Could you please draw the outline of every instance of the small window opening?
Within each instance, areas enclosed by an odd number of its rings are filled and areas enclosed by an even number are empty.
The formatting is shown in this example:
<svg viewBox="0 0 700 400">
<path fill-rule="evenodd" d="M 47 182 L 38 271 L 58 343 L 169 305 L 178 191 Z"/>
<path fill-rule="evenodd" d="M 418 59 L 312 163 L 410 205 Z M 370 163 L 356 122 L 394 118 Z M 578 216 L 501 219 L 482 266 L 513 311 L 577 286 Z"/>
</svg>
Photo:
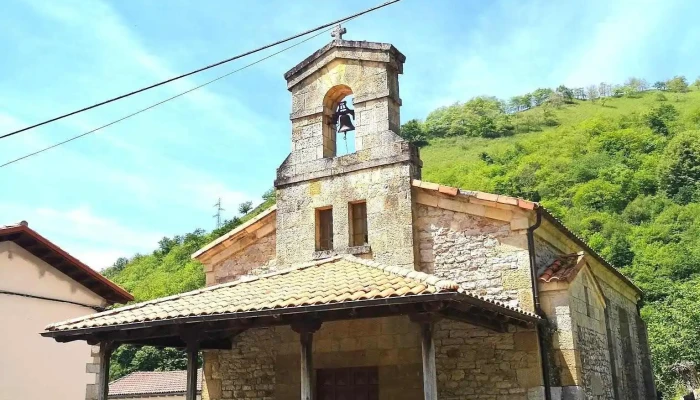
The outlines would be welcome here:
<svg viewBox="0 0 700 400">
<path fill-rule="evenodd" d="M 355 146 L 355 142 L 356 132 L 354 128 L 352 130 L 345 132 L 337 132 L 341 125 L 339 122 L 336 126 L 336 141 L 335 139 L 336 147 L 336 156 L 340 156 L 353 153 L 356 151 Z M 351 94 L 343 98 L 338 104 L 344 104 L 348 111 L 352 111 L 353 116 L 349 118 L 354 127 L 355 121 L 353 99 L 355 97 Z"/>
<path fill-rule="evenodd" d="M 590 302 L 589 288 L 586 286 L 584 286 L 584 292 L 586 308 L 586 316 L 591 317 L 593 313 L 592 312 L 592 306 Z"/>
<path fill-rule="evenodd" d="M 333 249 L 333 224 L 332 207 L 320 209 L 316 209 L 316 247 L 318 251 L 331 250 Z"/>
<path fill-rule="evenodd" d="M 350 246 L 362 246 L 368 244 L 367 214 L 366 202 L 357 202 L 355 203 L 350 203 L 349 207 L 350 227 Z"/>
</svg>

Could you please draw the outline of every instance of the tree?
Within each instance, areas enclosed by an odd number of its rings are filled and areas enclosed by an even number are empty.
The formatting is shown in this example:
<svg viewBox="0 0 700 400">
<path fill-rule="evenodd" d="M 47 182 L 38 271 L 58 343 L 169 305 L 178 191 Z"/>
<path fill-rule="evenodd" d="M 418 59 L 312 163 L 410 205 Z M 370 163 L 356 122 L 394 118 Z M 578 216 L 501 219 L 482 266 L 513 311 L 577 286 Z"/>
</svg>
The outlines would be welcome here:
<svg viewBox="0 0 700 400">
<path fill-rule="evenodd" d="M 667 90 L 666 82 L 660 81 L 658 81 L 654 83 L 653 87 L 658 90 L 663 91 Z"/>
<path fill-rule="evenodd" d="M 587 99 L 593 102 L 595 102 L 599 97 L 599 93 L 598 89 L 595 85 L 591 85 L 586 88 L 586 95 Z"/>
<path fill-rule="evenodd" d="M 412 119 L 403 124 L 399 134 L 401 137 L 419 147 L 424 146 L 428 144 L 427 138 L 424 132 L 423 125 L 420 121 L 416 119 Z"/>
<path fill-rule="evenodd" d="M 647 112 L 644 116 L 647 126 L 654 132 L 665 136 L 669 134 L 669 124 L 677 118 L 679 114 L 675 107 L 669 104 L 661 104 L 661 105 Z"/>
<path fill-rule="evenodd" d="M 666 85 L 668 90 L 672 92 L 679 93 L 684 93 L 688 91 L 688 84 L 687 79 L 683 76 L 676 76 L 668 81 L 667 81 Z"/>
<path fill-rule="evenodd" d="M 661 183 L 661 187 L 668 195 L 685 204 L 691 201 L 698 193 L 700 189 L 700 131 L 688 131 L 674 137 L 666 148 L 661 161 L 659 171 L 659 179 Z"/>
<path fill-rule="evenodd" d="M 697 89 L 700 90 L 700 77 L 699 77 L 694 81 L 693 85 L 696 86 Z"/>
<path fill-rule="evenodd" d="M 572 90 L 563 85 L 560 85 L 555 91 L 561 95 L 564 102 L 568 103 L 572 103 L 573 101 L 574 94 Z"/>
<path fill-rule="evenodd" d="M 269 188 L 264 194 L 263 192 L 262 198 L 265 202 L 274 201 L 276 198 L 276 192 L 275 188 Z"/>
<path fill-rule="evenodd" d="M 628 88 L 633 92 L 637 93 L 638 92 L 642 92 L 648 89 L 648 84 L 646 80 L 639 78 L 633 77 L 629 77 L 626 82 L 624 86 Z"/>
<path fill-rule="evenodd" d="M 448 107 L 442 107 L 430 113 L 423 124 L 424 132 L 427 138 L 458 136 L 491 137 L 507 136 L 514 133 L 514 127 L 511 120 L 511 116 L 506 113 L 506 108 L 502 101 L 494 97 L 476 97 L 465 103 L 457 103 Z M 522 97 L 517 104 L 522 104 Z"/>
<path fill-rule="evenodd" d="M 557 90 L 550 95 L 548 99 L 548 104 L 556 108 L 560 108 L 566 103 L 565 98 L 562 92 L 558 90 Z"/>
<path fill-rule="evenodd" d="M 553 91 L 551 89 L 547 88 L 537 88 L 532 94 L 532 99 L 535 106 L 539 106 L 544 104 L 549 98 Z"/>
<path fill-rule="evenodd" d="M 252 205 L 252 201 L 245 201 L 239 205 L 238 210 L 240 214 L 246 214 L 251 211 L 253 207 Z"/>
<path fill-rule="evenodd" d="M 604 82 L 599 83 L 599 95 L 602 99 L 602 97 L 607 97 L 611 96 L 611 85 Z"/>
</svg>

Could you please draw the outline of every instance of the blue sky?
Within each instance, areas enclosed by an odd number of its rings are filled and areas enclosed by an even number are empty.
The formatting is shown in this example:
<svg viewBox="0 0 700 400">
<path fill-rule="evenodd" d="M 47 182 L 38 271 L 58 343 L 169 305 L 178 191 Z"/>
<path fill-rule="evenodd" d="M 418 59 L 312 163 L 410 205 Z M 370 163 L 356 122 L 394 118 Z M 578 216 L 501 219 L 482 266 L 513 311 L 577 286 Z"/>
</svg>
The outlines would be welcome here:
<svg viewBox="0 0 700 400">
<path fill-rule="evenodd" d="M 259 202 L 261 194 L 272 186 L 275 170 L 290 149 L 290 98 L 282 74 L 331 39 L 326 33 L 291 50 L 167 104 L 52 151 L 0 169 L 0 225 L 22 220 L 98 270 L 112 263 L 117 257 L 152 251 L 159 238 L 214 226 L 213 205 L 221 196 L 227 218 L 236 214 L 237 204 L 248 199 Z M 349 23 L 346 39 L 391 42 L 408 57 L 401 83 L 402 120 L 425 117 L 433 108 L 485 94 L 507 98 L 540 87 L 622 81 L 632 75 L 653 81 L 682 73 L 692 80 L 700 74 L 700 23 L 700 2 L 690 0 L 580 1 L 405 0 Z M 96 0 L 28 1 L 4 0 L 0 24 L 0 134 L 180 74 L 379 3 L 375 0 L 341 1 L 218 1 L 150 0 L 106 1 Z M 269 54 L 273 49 L 120 102 L 0 141 L 0 163 L 93 128 Z"/>
</svg>

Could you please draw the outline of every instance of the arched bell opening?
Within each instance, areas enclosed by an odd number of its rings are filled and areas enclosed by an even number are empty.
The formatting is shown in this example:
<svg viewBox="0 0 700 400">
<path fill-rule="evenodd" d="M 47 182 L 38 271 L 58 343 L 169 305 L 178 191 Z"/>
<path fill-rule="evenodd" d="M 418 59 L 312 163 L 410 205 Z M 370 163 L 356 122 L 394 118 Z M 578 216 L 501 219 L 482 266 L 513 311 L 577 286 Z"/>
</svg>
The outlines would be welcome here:
<svg viewBox="0 0 700 400">
<path fill-rule="evenodd" d="M 355 152 L 355 129 L 354 125 L 355 121 L 353 101 L 353 93 L 350 87 L 346 85 L 336 85 L 329 90 L 324 98 L 324 119 L 323 142 L 323 157 L 335 157 Z"/>
</svg>

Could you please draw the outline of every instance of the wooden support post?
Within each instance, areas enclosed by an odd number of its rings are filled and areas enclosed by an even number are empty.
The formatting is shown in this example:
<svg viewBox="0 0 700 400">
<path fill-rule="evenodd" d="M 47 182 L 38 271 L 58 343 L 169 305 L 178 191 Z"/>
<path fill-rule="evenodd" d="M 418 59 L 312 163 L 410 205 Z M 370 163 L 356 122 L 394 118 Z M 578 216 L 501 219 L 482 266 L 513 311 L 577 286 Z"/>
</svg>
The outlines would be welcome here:
<svg viewBox="0 0 700 400">
<path fill-rule="evenodd" d="M 197 400 L 197 372 L 198 368 L 197 364 L 198 360 L 199 342 L 192 339 L 187 342 L 187 362 L 186 385 L 186 400 Z"/>
<path fill-rule="evenodd" d="M 320 322 L 314 321 L 314 322 L 292 325 L 292 329 L 300 335 L 301 352 L 301 400 L 313 400 L 314 396 L 313 385 L 314 381 L 313 356 L 313 333 L 320 328 Z"/>
<path fill-rule="evenodd" d="M 102 342 L 100 345 L 100 360 L 98 376 L 98 400 L 107 400 L 109 391 L 109 374 L 110 360 L 113 349 L 113 345 L 112 342 Z"/>
<path fill-rule="evenodd" d="M 437 388 L 435 354 L 435 347 L 433 339 L 434 324 L 440 318 L 433 314 L 425 313 L 427 314 L 412 315 L 410 319 L 419 324 L 421 333 L 422 355 L 423 378 L 424 400 L 437 400 Z"/>
</svg>

